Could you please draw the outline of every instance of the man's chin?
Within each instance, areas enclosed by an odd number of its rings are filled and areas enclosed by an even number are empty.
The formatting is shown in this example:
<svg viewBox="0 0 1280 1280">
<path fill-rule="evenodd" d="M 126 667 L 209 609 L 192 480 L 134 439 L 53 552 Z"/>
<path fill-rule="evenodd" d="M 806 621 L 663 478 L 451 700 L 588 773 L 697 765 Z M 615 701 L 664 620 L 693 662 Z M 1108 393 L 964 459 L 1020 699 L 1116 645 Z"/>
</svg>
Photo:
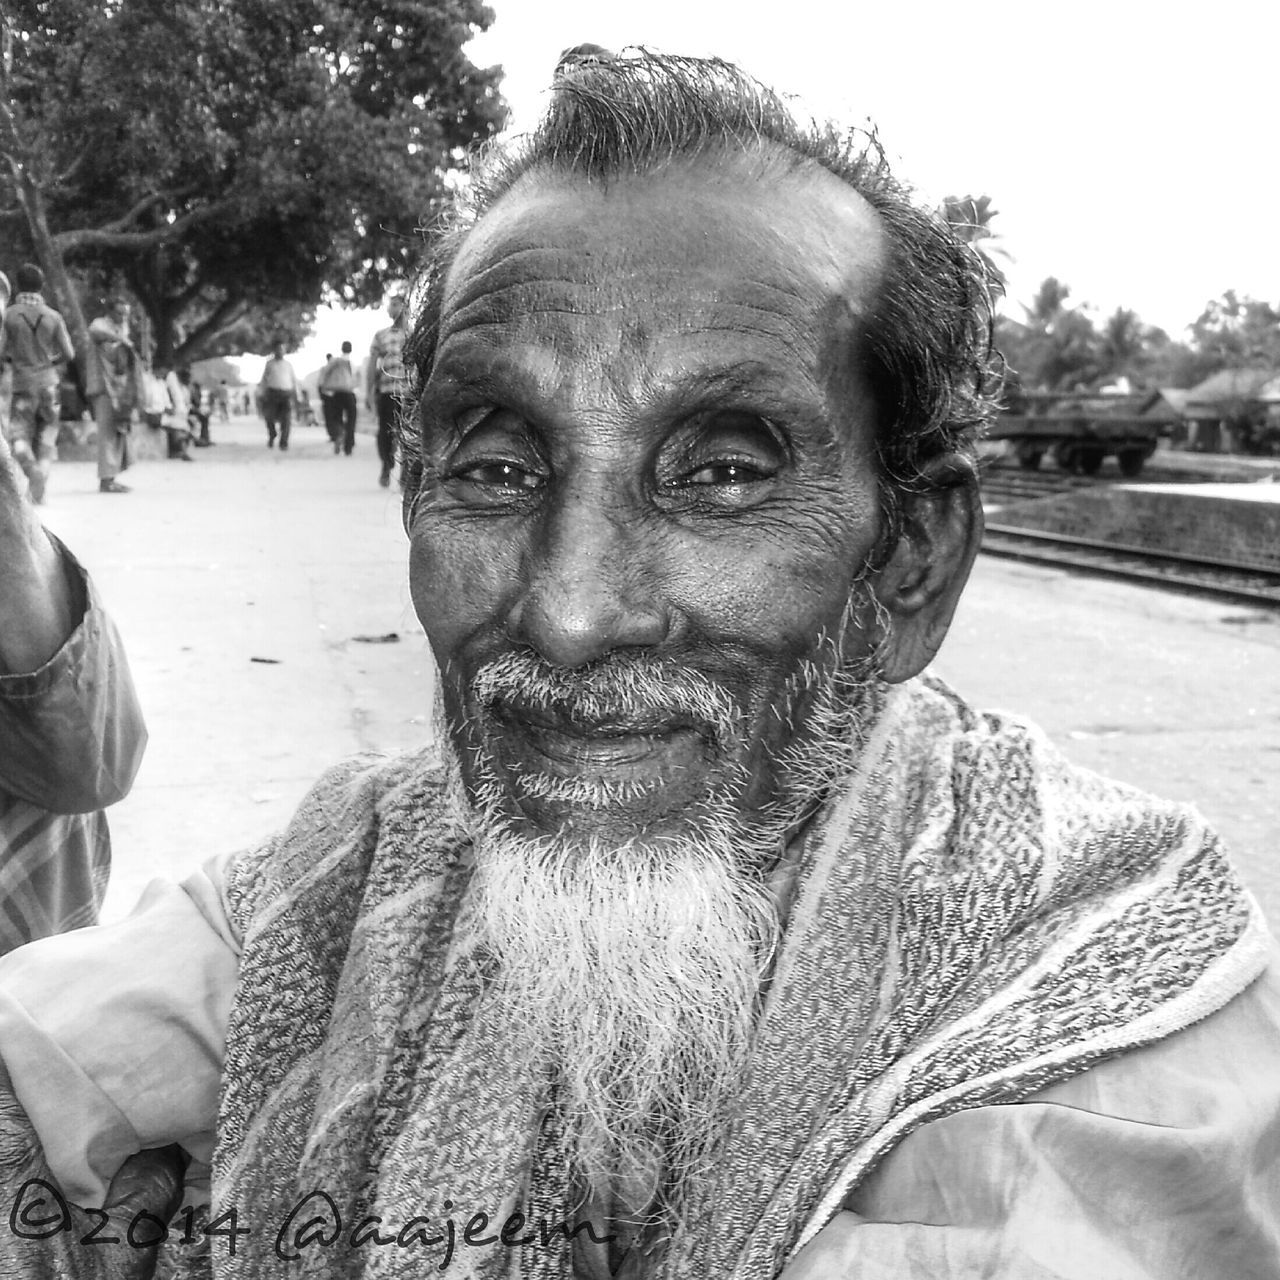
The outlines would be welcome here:
<svg viewBox="0 0 1280 1280">
<path fill-rule="evenodd" d="M 488 788 L 472 796 L 472 803 L 490 825 L 495 820 L 511 834 L 528 839 L 550 839 L 600 847 L 660 848 L 684 841 L 699 830 L 707 818 L 708 806 L 696 801 L 674 806 L 666 796 L 649 794 L 611 798 L 608 802 L 575 800 L 559 795 Z"/>
</svg>

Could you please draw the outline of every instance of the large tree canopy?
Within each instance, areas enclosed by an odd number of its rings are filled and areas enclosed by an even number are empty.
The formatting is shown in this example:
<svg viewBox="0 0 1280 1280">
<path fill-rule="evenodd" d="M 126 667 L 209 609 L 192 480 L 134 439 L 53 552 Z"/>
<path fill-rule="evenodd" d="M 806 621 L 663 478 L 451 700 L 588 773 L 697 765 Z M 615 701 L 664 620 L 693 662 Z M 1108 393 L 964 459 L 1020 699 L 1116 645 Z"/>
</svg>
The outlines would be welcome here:
<svg viewBox="0 0 1280 1280">
<path fill-rule="evenodd" d="M 353 303 L 376 303 L 388 281 L 404 278 L 416 258 L 420 228 L 432 219 L 466 149 L 501 123 L 500 68 L 476 69 L 462 49 L 493 17 L 478 0 L 5 0 L 6 48 L 0 94 L 0 215 L 18 216 L 76 331 L 84 324 L 63 266 L 125 280 L 149 316 L 158 359 L 185 360 L 226 352 L 248 331 L 269 344 L 271 312 L 293 322 L 329 295 Z"/>
</svg>

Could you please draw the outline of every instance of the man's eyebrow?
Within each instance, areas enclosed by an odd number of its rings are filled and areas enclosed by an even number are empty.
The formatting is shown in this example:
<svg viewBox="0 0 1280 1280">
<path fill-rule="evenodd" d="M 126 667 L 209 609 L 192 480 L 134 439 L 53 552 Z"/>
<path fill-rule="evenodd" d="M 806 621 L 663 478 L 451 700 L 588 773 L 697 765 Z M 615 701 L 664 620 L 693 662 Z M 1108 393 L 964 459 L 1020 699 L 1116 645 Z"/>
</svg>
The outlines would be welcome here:
<svg viewBox="0 0 1280 1280">
<path fill-rule="evenodd" d="M 778 426 L 790 425 L 827 428 L 825 417 L 814 408 L 826 402 L 807 369 L 791 366 L 784 373 L 773 363 L 746 358 L 727 365 L 719 364 L 689 369 L 677 377 L 660 381 L 653 386 L 650 404 L 667 414 L 691 414 L 720 407 L 758 413 L 762 416 L 778 419 Z"/>
</svg>

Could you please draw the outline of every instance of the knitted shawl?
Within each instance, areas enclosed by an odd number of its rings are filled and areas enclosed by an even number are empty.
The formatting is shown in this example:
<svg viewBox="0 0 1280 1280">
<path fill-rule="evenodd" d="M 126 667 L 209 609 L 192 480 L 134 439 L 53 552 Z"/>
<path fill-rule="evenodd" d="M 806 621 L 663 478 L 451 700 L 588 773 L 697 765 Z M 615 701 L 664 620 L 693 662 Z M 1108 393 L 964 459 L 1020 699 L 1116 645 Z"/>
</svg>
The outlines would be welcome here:
<svg viewBox="0 0 1280 1280">
<path fill-rule="evenodd" d="M 974 713 L 939 682 L 920 679 L 887 691 L 854 774 L 825 807 L 808 841 L 778 963 L 757 1026 L 751 1064 L 714 1172 L 691 1192 L 683 1225 L 649 1269 L 654 1276 L 772 1280 L 886 1152 L 917 1126 L 961 1109 L 1016 1101 L 1116 1054 L 1182 1029 L 1226 1003 L 1264 968 L 1267 943 L 1261 916 L 1198 814 L 1069 766 L 1035 729 L 1011 719 Z M 234 1210 L 252 1234 L 236 1244 L 214 1235 L 201 1262 L 187 1249 L 184 1266 L 222 1276 L 447 1276 L 561 1278 L 571 1275 L 569 1183 L 552 1086 L 514 1064 L 485 993 L 493 962 L 465 948 L 471 848 L 450 814 L 443 774 L 425 756 L 339 768 L 319 783 L 282 837 L 233 865 L 228 884 L 229 912 L 244 938 L 243 967 L 229 1032 L 214 1170 L 214 1215 Z"/>
</svg>

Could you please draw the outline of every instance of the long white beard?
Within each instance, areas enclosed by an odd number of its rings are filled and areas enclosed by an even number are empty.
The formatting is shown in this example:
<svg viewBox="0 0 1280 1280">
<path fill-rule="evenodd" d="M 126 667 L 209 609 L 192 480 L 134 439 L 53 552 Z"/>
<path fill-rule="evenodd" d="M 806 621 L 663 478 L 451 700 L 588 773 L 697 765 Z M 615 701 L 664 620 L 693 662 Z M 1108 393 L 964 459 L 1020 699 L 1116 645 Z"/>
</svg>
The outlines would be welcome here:
<svg viewBox="0 0 1280 1280">
<path fill-rule="evenodd" d="M 476 890 L 483 938 L 501 962 L 494 992 L 515 1035 L 512 1051 L 525 1055 L 533 1072 L 554 1065 L 572 1151 L 589 1186 L 640 1220 L 651 1210 L 678 1211 L 679 1190 L 711 1160 L 729 1103 L 742 1080 L 764 971 L 779 934 L 775 904 L 759 876 L 742 871 L 735 842 L 727 829 L 700 832 L 677 845 L 602 847 L 598 843 L 531 838 L 494 829 L 478 841 Z"/>
<path fill-rule="evenodd" d="M 711 798 L 699 814 L 696 829 L 658 841 L 637 839 L 605 848 L 595 837 L 523 834 L 507 824 L 496 777 L 481 759 L 473 801 L 458 800 L 476 845 L 476 916 L 480 938 L 500 962 L 493 991 L 513 1038 L 508 1050 L 523 1055 L 531 1073 L 554 1069 L 575 1162 L 591 1189 L 634 1220 L 678 1220 L 687 1184 L 709 1169 L 744 1078 L 763 982 L 780 937 L 777 903 L 764 878 L 783 853 L 785 840 L 855 761 L 872 682 L 869 668 L 820 671 L 817 663 L 807 664 L 786 692 L 787 712 L 804 695 L 804 743 L 779 758 L 786 794 L 769 812 L 744 818 L 731 795 Z M 476 677 L 482 687 L 501 667 L 526 689 L 543 681 L 536 659 L 506 657 Z M 653 698 L 672 678 L 655 674 L 648 688 Z M 628 695 L 635 697 L 636 670 L 627 669 Z"/>
</svg>

